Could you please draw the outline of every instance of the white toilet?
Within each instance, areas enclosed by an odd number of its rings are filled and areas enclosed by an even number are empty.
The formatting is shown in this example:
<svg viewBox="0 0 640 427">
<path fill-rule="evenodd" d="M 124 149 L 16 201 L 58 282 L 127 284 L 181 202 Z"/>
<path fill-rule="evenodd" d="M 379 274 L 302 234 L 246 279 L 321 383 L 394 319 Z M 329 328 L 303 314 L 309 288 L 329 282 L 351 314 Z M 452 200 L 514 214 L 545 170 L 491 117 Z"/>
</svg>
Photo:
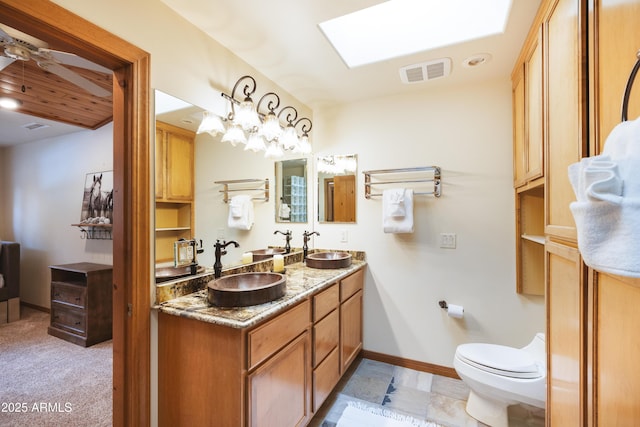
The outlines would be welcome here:
<svg viewBox="0 0 640 427">
<path fill-rule="evenodd" d="M 544 333 L 538 333 L 528 345 L 521 349 L 492 344 L 476 343 L 463 344 L 457 347 L 454 359 L 454 367 L 459 376 L 471 389 L 466 408 L 468 414 L 480 421 L 493 427 L 508 427 L 507 406 L 522 403 L 545 409 L 546 393 L 546 358 L 545 337 Z"/>
</svg>

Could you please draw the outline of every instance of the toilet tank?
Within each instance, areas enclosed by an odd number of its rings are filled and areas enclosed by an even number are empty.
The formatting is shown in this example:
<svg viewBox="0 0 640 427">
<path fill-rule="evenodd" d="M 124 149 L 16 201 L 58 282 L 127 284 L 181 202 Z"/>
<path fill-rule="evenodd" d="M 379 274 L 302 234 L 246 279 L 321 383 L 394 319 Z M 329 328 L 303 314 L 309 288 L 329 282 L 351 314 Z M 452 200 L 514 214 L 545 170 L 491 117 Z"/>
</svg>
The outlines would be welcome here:
<svg viewBox="0 0 640 427">
<path fill-rule="evenodd" d="M 533 356 L 536 361 L 540 362 L 541 366 L 546 366 L 546 348 L 545 337 L 544 333 L 537 333 L 534 337 L 532 341 L 526 346 L 521 349 L 527 352 Z"/>
</svg>

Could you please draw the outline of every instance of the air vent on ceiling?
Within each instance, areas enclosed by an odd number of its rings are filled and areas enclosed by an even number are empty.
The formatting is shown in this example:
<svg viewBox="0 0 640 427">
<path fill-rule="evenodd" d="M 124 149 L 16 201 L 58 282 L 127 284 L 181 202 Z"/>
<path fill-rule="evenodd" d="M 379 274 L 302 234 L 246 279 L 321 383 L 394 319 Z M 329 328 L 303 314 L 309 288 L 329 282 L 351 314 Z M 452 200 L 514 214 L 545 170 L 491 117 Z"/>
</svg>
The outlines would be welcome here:
<svg viewBox="0 0 640 427">
<path fill-rule="evenodd" d="M 31 131 L 38 129 L 46 128 L 50 126 L 48 125 L 38 123 L 32 122 L 34 123 L 29 123 L 21 126 L 21 127 Z"/>
<path fill-rule="evenodd" d="M 400 73 L 401 81 L 406 84 L 423 82 L 449 76 L 451 69 L 451 62 L 450 58 L 443 58 L 423 63 L 409 65 L 401 68 Z"/>
</svg>

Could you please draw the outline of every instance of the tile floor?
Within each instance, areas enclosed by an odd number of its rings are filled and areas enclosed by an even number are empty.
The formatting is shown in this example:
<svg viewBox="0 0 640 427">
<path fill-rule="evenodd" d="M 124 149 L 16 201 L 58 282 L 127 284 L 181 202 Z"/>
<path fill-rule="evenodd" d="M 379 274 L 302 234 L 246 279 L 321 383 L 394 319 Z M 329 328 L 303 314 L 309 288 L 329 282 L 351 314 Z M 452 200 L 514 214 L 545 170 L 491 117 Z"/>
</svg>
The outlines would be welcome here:
<svg viewBox="0 0 640 427">
<path fill-rule="evenodd" d="M 420 419 L 432 421 L 447 427 L 482 427 L 486 426 L 467 415 L 465 408 L 469 389 L 462 381 L 367 359 L 361 359 L 355 368 L 348 372 L 311 422 L 309 427 L 335 427 L 344 409 L 349 401 L 362 401 L 369 405 L 373 404 Z M 522 405 L 509 407 L 509 427 L 544 427 L 544 410 Z"/>
</svg>

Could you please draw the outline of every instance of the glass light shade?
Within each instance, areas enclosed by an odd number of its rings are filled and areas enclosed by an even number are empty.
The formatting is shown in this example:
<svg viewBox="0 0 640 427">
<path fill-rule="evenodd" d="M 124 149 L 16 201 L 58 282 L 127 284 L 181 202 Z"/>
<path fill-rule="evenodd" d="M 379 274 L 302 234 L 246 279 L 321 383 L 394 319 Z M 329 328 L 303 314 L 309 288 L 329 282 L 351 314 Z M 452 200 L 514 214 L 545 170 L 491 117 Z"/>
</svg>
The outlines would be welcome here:
<svg viewBox="0 0 640 427">
<path fill-rule="evenodd" d="M 244 149 L 256 152 L 262 151 L 266 151 L 266 146 L 263 137 L 259 133 L 254 131 L 250 134 Z"/>
<path fill-rule="evenodd" d="M 300 139 L 297 151 L 298 152 L 302 154 L 307 154 L 311 153 L 312 149 L 308 139 L 308 135 L 304 134 Z"/>
<path fill-rule="evenodd" d="M 249 131 L 256 127 L 260 127 L 260 120 L 253 103 L 250 98 L 246 98 L 235 110 L 234 122 L 243 128 L 244 130 Z"/>
<path fill-rule="evenodd" d="M 246 138 L 242 129 L 239 125 L 232 124 L 227 130 L 222 138 L 221 142 L 228 142 L 235 146 L 239 143 L 243 144 L 247 142 Z"/>
<path fill-rule="evenodd" d="M 270 142 L 267 149 L 265 153 L 265 158 L 277 158 L 281 157 L 285 154 L 279 144 L 273 141 L 271 142 Z"/>
<path fill-rule="evenodd" d="M 215 114 L 208 111 L 205 111 L 203 115 L 203 119 L 197 131 L 198 134 L 204 133 L 208 133 L 215 137 L 217 135 L 225 132 L 225 128 L 221 118 Z"/>
<path fill-rule="evenodd" d="M 289 124 L 284 130 L 282 134 L 279 139 L 279 141 L 282 145 L 284 149 L 289 150 L 293 150 L 297 148 L 299 144 L 299 139 L 294 127 Z"/>
<path fill-rule="evenodd" d="M 264 120 L 262 125 L 261 132 L 264 137 L 267 141 L 272 141 L 279 137 L 282 133 L 282 129 L 280 125 L 279 121 L 277 117 L 273 112 L 269 112 L 266 116 Z"/>
</svg>

